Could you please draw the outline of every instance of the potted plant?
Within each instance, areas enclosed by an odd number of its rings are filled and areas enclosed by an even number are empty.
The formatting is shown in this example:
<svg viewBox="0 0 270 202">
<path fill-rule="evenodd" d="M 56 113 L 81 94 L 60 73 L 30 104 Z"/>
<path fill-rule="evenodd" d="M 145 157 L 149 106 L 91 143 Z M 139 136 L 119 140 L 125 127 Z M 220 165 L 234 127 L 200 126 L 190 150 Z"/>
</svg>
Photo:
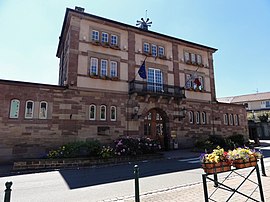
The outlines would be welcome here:
<svg viewBox="0 0 270 202">
<path fill-rule="evenodd" d="M 91 72 L 90 75 L 91 78 L 98 78 L 98 77 L 97 73 L 93 72 Z"/>
<path fill-rule="evenodd" d="M 209 174 L 216 173 L 232 170 L 231 169 L 231 161 L 228 159 L 227 152 L 225 152 L 223 148 L 221 148 L 218 146 L 215 150 L 214 148 L 212 153 L 205 153 L 200 156 L 202 167 L 206 173 L 211 173 Z"/>
<path fill-rule="evenodd" d="M 242 148 L 241 149 L 240 147 L 233 150 L 229 150 L 228 153 L 228 157 L 232 162 L 233 160 L 233 166 L 237 168 L 244 168 L 254 166 L 258 165 L 257 164 L 257 159 L 262 157 L 261 153 L 254 150 L 249 149 L 248 147 Z"/>
</svg>

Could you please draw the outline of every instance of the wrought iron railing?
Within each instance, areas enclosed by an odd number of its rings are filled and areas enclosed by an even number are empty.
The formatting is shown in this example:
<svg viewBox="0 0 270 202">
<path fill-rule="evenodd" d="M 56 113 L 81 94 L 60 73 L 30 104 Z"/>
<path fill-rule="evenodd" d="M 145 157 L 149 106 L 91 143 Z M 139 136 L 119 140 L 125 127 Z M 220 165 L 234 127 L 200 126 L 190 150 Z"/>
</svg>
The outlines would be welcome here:
<svg viewBox="0 0 270 202">
<path fill-rule="evenodd" d="M 153 83 L 141 81 L 134 80 L 129 83 L 129 94 L 137 93 L 138 94 L 142 95 L 149 94 L 153 96 L 164 96 L 168 97 L 185 98 L 185 90 L 183 87 L 168 85 L 157 83 Z"/>
</svg>

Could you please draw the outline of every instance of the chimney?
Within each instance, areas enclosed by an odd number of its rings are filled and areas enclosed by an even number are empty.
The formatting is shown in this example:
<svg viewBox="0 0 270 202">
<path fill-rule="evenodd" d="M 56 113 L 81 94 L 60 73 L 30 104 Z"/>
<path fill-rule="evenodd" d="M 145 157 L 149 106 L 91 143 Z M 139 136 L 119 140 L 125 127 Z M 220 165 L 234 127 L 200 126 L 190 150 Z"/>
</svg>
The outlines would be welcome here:
<svg viewBox="0 0 270 202">
<path fill-rule="evenodd" d="M 81 7 L 75 6 L 75 10 L 80 12 L 84 12 L 85 9 Z"/>
</svg>

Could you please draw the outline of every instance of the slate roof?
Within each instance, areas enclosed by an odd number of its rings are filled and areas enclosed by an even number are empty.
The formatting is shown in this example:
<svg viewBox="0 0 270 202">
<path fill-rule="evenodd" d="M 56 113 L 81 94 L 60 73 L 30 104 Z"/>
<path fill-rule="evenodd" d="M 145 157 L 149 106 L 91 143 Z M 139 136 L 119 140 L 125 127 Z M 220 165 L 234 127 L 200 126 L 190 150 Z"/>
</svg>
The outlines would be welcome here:
<svg viewBox="0 0 270 202">
<path fill-rule="evenodd" d="M 257 101 L 270 100 L 270 92 L 262 92 L 264 93 L 259 93 L 251 94 L 236 96 L 227 97 L 217 98 L 218 102 L 229 103 L 242 103 L 246 102 Z"/>
</svg>

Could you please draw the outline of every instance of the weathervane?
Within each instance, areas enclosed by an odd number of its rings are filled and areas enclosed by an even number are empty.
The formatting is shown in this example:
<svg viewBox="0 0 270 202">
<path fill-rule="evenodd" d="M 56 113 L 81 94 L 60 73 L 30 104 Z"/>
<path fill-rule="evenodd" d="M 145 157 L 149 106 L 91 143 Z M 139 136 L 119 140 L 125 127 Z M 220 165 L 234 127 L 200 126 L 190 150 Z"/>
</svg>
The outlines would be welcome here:
<svg viewBox="0 0 270 202">
<path fill-rule="evenodd" d="M 147 18 L 147 9 L 146 12 L 146 22 L 142 17 L 140 22 L 138 19 L 137 22 L 136 26 L 138 26 L 142 29 L 144 30 L 148 30 L 148 27 L 151 27 L 152 22 L 149 22 L 149 18 Z"/>
</svg>

